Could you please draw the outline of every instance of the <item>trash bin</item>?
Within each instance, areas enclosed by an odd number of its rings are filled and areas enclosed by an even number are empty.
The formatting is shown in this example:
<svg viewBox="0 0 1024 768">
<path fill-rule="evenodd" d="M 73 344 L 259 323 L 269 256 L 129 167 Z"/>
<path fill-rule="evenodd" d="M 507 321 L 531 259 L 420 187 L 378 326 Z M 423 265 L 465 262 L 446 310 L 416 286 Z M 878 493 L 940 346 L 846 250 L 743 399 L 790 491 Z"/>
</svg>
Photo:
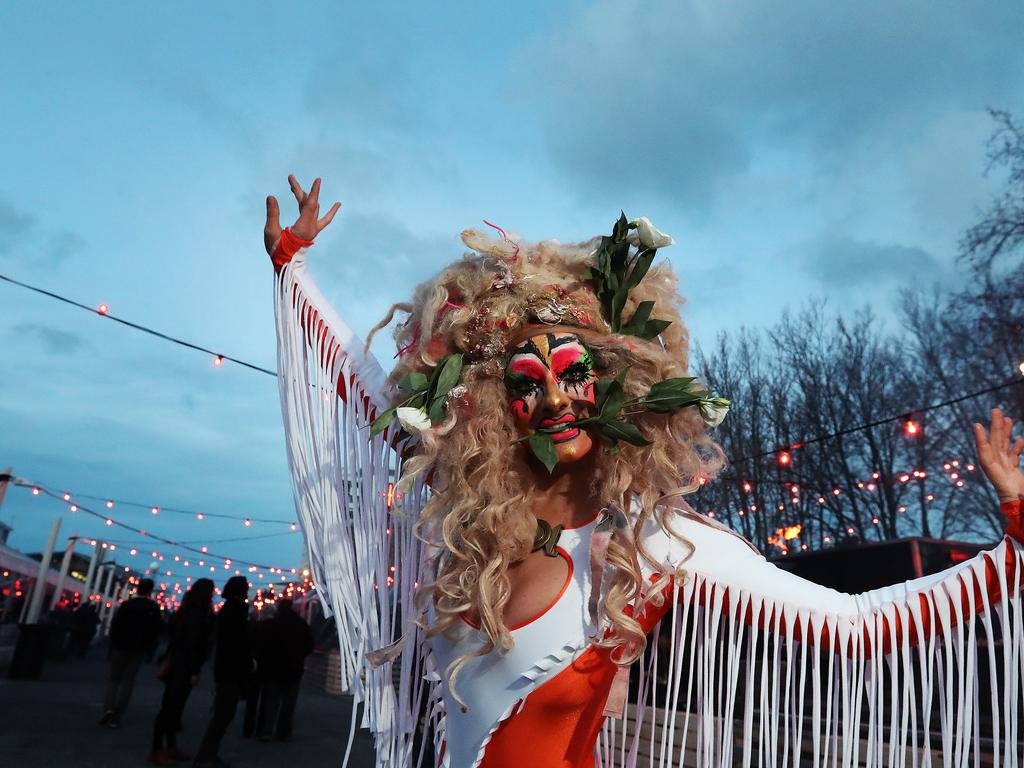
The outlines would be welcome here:
<svg viewBox="0 0 1024 768">
<path fill-rule="evenodd" d="M 18 639 L 8 672 L 8 676 L 13 679 L 40 679 L 47 651 L 49 634 L 51 625 L 38 624 L 20 624 Z"/>
</svg>

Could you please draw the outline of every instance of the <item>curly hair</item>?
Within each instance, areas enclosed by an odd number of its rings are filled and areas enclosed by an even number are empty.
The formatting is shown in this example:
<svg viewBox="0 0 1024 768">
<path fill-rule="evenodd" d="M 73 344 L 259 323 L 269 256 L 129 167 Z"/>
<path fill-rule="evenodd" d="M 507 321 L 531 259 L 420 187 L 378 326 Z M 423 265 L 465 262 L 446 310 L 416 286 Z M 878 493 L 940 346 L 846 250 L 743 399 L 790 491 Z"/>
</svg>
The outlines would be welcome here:
<svg viewBox="0 0 1024 768">
<path fill-rule="evenodd" d="M 446 355 L 462 351 L 465 362 L 460 384 L 449 396 L 445 421 L 425 431 L 402 467 L 405 475 L 430 472 L 433 492 L 420 514 L 417 529 L 424 540 L 440 546 L 446 554 L 435 581 L 422 587 L 421 599 L 433 599 L 435 618 L 428 637 L 447 632 L 468 612 L 474 613 L 487 641 L 478 652 L 458 659 L 446 670 L 453 695 L 459 669 L 472 657 L 511 647 L 514 640 L 502 617 L 510 596 L 509 567 L 530 555 L 537 523 L 530 507 L 531 472 L 525 445 L 512 443 L 517 436 L 502 378 L 510 341 L 530 326 L 543 323 L 577 331 L 593 355 L 598 375 L 613 375 L 628 366 L 626 398 L 643 396 L 656 381 L 688 375 L 688 335 L 679 313 L 682 303 L 673 269 L 665 262 L 654 265 L 639 286 L 631 291 L 623 315 L 628 317 L 641 301 L 655 301 L 655 317 L 673 322 L 653 341 L 612 333 L 590 284 L 588 272 L 597 240 L 570 245 L 552 241 L 531 244 L 492 239 L 469 229 L 461 237 L 472 251 L 417 287 L 410 303 L 396 304 L 370 334 L 370 339 L 401 310 L 410 317 L 393 332 L 400 355 L 388 381 L 394 386 L 411 372 L 430 373 Z M 627 513 L 632 535 L 615 534 L 609 542 L 606 561 L 614 574 L 600 609 L 608 634 L 600 643 L 618 647 L 613 659 L 628 665 L 642 653 L 647 639 L 634 613 L 643 594 L 656 595 L 674 573 L 647 587 L 641 577 L 639 557 L 659 566 L 643 549 L 640 531 L 654 517 L 675 538 L 662 499 L 694 489 L 699 479 L 711 479 L 724 463 L 722 451 L 707 434 L 698 409 L 686 408 L 671 414 L 643 413 L 632 420 L 651 445 L 622 445 L 618 452 L 598 451 L 593 487 L 604 505 L 620 505 Z"/>
</svg>

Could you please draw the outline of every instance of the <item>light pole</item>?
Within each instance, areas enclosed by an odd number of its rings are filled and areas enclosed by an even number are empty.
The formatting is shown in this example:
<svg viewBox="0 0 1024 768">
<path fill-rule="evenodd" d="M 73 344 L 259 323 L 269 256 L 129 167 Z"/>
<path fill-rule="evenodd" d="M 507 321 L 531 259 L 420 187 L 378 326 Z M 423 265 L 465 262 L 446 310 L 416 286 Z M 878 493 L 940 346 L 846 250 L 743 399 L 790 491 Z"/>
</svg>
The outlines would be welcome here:
<svg viewBox="0 0 1024 768">
<path fill-rule="evenodd" d="M 56 608 L 59 602 L 63 591 L 64 583 L 67 577 L 76 544 L 78 540 L 77 534 L 73 534 L 69 537 L 67 546 L 64 553 L 58 578 L 50 605 L 51 610 Z"/>
<path fill-rule="evenodd" d="M 88 568 L 83 591 L 86 601 L 90 598 L 96 585 L 95 583 L 98 579 L 97 569 L 102 564 L 103 554 L 102 541 L 96 540 L 93 553 Z"/>
<path fill-rule="evenodd" d="M 45 594 L 53 551 L 55 546 L 62 520 L 59 516 L 54 520 L 49 538 L 39 566 L 38 575 L 30 599 L 30 605 L 26 619 L 26 623 L 33 624 L 38 622 Z"/>
</svg>

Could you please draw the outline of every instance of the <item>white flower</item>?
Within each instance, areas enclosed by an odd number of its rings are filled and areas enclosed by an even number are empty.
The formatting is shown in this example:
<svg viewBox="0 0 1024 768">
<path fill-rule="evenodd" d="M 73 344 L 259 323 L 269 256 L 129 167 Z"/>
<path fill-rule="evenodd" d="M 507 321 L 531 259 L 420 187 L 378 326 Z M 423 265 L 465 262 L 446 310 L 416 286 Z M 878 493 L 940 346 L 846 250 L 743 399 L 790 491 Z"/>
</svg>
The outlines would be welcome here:
<svg viewBox="0 0 1024 768">
<path fill-rule="evenodd" d="M 432 426 L 431 422 L 425 410 L 421 408 L 405 407 L 398 407 L 396 411 L 396 416 L 403 428 L 411 434 L 415 435 Z"/>
<path fill-rule="evenodd" d="M 702 400 L 699 404 L 700 413 L 706 425 L 713 428 L 719 426 L 724 420 L 729 411 L 730 405 L 730 401 L 724 398 L 720 398 L 716 397 L 708 400 Z"/>
<path fill-rule="evenodd" d="M 647 217 L 641 217 L 630 223 L 635 226 L 640 243 L 642 247 L 656 249 L 670 246 L 674 244 L 674 239 L 670 236 L 656 228 Z"/>
</svg>

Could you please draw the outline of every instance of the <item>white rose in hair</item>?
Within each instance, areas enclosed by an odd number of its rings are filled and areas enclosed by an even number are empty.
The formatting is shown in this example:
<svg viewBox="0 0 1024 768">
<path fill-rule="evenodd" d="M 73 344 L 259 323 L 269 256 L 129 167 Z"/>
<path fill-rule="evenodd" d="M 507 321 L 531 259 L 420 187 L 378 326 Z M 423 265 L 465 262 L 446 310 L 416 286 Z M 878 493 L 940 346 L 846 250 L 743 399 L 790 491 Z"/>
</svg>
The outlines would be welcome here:
<svg viewBox="0 0 1024 768">
<path fill-rule="evenodd" d="M 670 236 L 656 228 L 647 217 L 641 217 L 630 223 L 635 226 L 638 238 L 641 246 L 654 249 L 667 247 L 674 244 L 674 239 Z"/>
<path fill-rule="evenodd" d="M 413 435 L 418 434 L 424 430 L 431 428 L 432 424 L 425 410 L 421 408 L 405 407 L 397 407 L 396 414 L 398 420 L 404 429 Z"/>
<path fill-rule="evenodd" d="M 731 403 L 728 399 L 716 397 L 709 400 L 700 401 L 699 407 L 702 418 L 707 426 L 714 428 L 720 425 L 728 414 Z"/>
</svg>

